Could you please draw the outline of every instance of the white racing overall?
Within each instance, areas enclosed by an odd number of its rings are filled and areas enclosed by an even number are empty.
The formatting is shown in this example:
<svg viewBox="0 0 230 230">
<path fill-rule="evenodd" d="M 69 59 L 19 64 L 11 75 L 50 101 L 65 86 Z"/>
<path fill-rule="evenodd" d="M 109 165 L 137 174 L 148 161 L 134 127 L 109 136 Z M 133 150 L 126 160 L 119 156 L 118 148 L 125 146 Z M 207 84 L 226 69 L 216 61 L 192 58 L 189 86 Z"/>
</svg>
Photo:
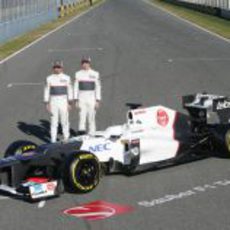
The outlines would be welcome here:
<svg viewBox="0 0 230 230">
<path fill-rule="evenodd" d="M 91 69 L 89 70 L 82 70 L 78 71 L 75 75 L 74 92 L 74 99 L 78 101 L 77 102 L 79 107 L 79 130 L 82 131 L 86 131 L 86 123 L 88 120 L 89 128 L 89 134 L 93 134 L 96 130 L 96 123 L 95 119 L 96 113 L 96 102 L 101 100 L 101 85 L 100 80 L 99 73 Z"/>
<path fill-rule="evenodd" d="M 58 126 L 59 120 L 60 118 L 60 123 L 61 123 L 64 140 L 68 140 L 70 135 L 69 120 L 69 110 L 68 106 L 70 102 L 71 102 L 73 98 L 73 94 L 72 90 L 71 81 L 70 77 L 62 73 L 60 74 L 54 74 L 47 77 L 44 93 L 44 102 L 50 104 L 51 120 L 51 131 L 50 129 L 51 137 L 51 142 L 53 143 L 57 141 Z"/>
</svg>

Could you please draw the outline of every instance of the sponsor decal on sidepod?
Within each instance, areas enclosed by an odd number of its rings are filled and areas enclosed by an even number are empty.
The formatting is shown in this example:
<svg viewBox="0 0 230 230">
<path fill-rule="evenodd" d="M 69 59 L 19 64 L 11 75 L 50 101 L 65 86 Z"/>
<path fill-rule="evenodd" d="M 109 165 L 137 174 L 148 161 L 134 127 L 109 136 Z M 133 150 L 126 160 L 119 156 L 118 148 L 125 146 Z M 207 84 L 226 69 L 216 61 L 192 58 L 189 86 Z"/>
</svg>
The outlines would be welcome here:
<svg viewBox="0 0 230 230">
<path fill-rule="evenodd" d="M 159 109 L 157 112 L 157 123 L 161 126 L 165 127 L 167 126 L 169 121 L 169 117 L 166 111 L 162 109 Z"/>
<path fill-rule="evenodd" d="M 107 143 L 103 144 L 99 144 L 94 146 L 90 146 L 89 149 L 89 151 L 96 152 L 100 152 L 107 151 L 111 150 L 110 145 L 110 143 Z"/>
</svg>

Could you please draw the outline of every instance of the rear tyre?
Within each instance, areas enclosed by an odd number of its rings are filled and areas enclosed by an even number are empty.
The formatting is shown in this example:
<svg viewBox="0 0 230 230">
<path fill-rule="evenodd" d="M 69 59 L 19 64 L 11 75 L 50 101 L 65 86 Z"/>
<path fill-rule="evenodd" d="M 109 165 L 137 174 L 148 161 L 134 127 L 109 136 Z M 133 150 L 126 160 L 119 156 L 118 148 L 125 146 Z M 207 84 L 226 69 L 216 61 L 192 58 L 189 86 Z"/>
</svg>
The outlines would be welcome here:
<svg viewBox="0 0 230 230">
<path fill-rule="evenodd" d="M 230 158 L 230 130 L 228 130 L 225 135 L 225 141 L 224 139 L 225 143 L 225 149 L 224 153 L 225 157 L 226 157 Z"/>
<path fill-rule="evenodd" d="M 67 162 L 66 166 L 65 181 L 67 182 L 66 186 L 70 189 L 71 192 L 80 193 L 86 193 L 90 192 L 96 188 L 99 183 L 100 179 L 101 170 L 100 168 L 100 164 L 97 158 L 94 154 L 87 152 L 77 152 L 72 154 Z"/>
<path fill-rule="evenodd" d="M 30 141 L 17 141 L 13 143 L 7 148 L 7 149 L 5 153 L 5 157 L 13 156 L 18 155 L 22 155 L 29 152 L 34 151 L 38 146 L 34 143 Z"/>
<path fill-rule="evenodd" d="M 215 156 L 225 158 L 230 158 L 230 129 L 228 129 L 226 130 L 221 131 L 223 132 L 215 133 L 212 143 L 213 141 Z"/>
</svg>

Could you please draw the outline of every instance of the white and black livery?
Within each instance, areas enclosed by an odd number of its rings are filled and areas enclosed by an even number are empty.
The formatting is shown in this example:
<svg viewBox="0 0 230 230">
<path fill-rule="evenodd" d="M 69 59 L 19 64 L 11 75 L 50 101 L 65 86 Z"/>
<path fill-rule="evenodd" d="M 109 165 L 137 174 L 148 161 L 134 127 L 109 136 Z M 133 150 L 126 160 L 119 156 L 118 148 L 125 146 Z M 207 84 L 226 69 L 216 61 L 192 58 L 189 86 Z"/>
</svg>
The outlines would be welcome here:
<svg viewBox="0 0 230 230">
<path fill-rule="evenodd" d="M 0 189 L 15 195 L 20 195 L 29 199 L 35 200 L 58 195 L 65 190 L 78 193 L 81 192 L 90 192 L 98 185 L 102 174 L 110 174 L 115 172 L 127 174 L 133 174 L 157 167 L 182 163 L 188 160 L 197 159 L 210 156 L 222 156 L 226 157 L 230 156 L 230 101 L 227 97 L 203 93 L 181 97 L 182 101 L 183 107 L 189 112 L 185 114 L 163 106 L 142 107 L 141 105 L 133 104 L 129 104 L 130 109 L 127 113 L 126 123 L 122 125 L 112 126 L 103 131 L 99 131 L 92 135 L 80 135 L 71 139 L 67 142 L 63 143 L 47 144 L 39 146 L 30 142 L 20 141 L 12 144 L 6 152 L 6 157 L 0 160 Z"/>
</svg>

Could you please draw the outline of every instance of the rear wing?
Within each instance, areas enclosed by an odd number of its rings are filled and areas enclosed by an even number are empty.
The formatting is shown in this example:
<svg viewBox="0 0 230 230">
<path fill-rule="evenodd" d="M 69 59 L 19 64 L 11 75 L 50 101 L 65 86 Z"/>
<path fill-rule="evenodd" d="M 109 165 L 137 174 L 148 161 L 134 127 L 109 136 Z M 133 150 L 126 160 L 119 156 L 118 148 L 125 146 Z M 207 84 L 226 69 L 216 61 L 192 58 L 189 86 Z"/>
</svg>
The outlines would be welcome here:
<svg viewBox="0 0 230 230">
<path fill-rule="evenodd" d="M 215 95 L 211 94 L 202 93 L 200 94 L 195 94 L 183 96 L 182 99 L 183 108 L 185 108 L 189 113 L 191 120 L 195 122 L 209 124 L 229 124 L 230 122 L 230 99 L 226 96 Z"/>
</svg>

